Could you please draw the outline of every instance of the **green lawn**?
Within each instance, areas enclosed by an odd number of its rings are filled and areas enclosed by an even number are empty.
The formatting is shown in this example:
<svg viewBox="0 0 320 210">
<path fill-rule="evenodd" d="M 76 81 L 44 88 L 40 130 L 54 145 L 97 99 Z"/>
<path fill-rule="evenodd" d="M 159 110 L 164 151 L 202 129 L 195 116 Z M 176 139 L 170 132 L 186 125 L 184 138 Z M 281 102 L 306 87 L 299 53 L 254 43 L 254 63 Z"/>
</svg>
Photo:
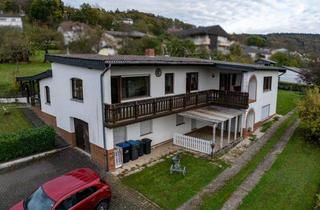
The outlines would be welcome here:
<svg viewBox="0 0 320 210">
<path fill-rule="evenodd" d="M 296 107 L 298 101 L 301 97 L 302 96 L 300 92 L 288 91 L 282 90 L 278 90 L 277 105 L 277 113 L 281 115 L 285 115 L 286 114 L 290 111 Z"/>
<path fill-rule="evenodd" d="M 15 81 L 15 77 L 20 76 L 27 76 L 37 74 L 46 70 L 51 67 L 49 63 L 43 63 L 44 56 L 44 52 L 42 51 L 38 51 L 34 55 L 30 57 L 30 63 L 19 63 L 18 68 L 16 64 L 0 64 L 0 97 L 11 97 L 16 95 L 18 91 L 18 87 L 16 85 Z M 59 53 L 59 51 L 55 50 L 51 50 L 50 53 Z"/>
<path fill-rule="evenodd" d="M 32 127 L 32 125 L 24 115 L 21 110 L 22 109 L 17 108 L 18 105 L 13 104 L 3 105 L 5 104 L 0 104 L 0 134 L 3 133 L 13 132 L 18 131 L 23 129 Z M 7 114 L 6 115 L 4 111 L 3 108 L 5 106 L 9 113 Z"/>
<path fill-rule="evenodd" d="M 209 194 L 204 197 L 201 209 L 206 209 L 211 210 L 220 209 L 227 200 L 232 194 L 249 175 L 255 170 L 258 165 L 264 158 L 278 141 L 284 133 L 287 128 L 295 122 L 297 118 L 297 114 L 296 113 L 279 126 L 279 128 L 276 132 L 256 155 L 252 159 L 239 173 L 226 183 L 224 187 L 223 187 L 214 194 Z M 260 202 L 264 203 L 261 200 Z"/>
<path fill-rule="evenodd" d="M 203 187 L 207 185 L 210 181 L 224 170 L 227 166 L 223 163 L 218 163 L 223 167 L 219 167 L 206 159 L 194 157 L 194 156 L 188 153 L 184 153 L 182 156 L 181 164 L 187 168 L 187 174 L 185 177 L 180 174 L 170 174 L 169 170 L 171 163 L 171 159 L 166 159 L 165 161 L 145 169 L 142 171 L 126 177 L 122 180 L 125 184 L 135 189 L 143 194 L 151 200 L 156 203 L 164 209 L 175 209 L 193 196 Z"/>
<path fill-rule="evenodd" d="M 320 169 L 319 165 L 320 155 L 320 148 L 305 142 L 302 135 L 303 134 L 301 129 L 297 129 L 285 149 L 280 155 L 270 170 L 264 175 L 259 183 L 244 200 L 244 201 L 240 208 L 242 210 L 257 209 L 261 210 L 282 209 L 290 210 L 303 209 L 313 209 L 315 196 L 320 186 Z"/>
</svg>

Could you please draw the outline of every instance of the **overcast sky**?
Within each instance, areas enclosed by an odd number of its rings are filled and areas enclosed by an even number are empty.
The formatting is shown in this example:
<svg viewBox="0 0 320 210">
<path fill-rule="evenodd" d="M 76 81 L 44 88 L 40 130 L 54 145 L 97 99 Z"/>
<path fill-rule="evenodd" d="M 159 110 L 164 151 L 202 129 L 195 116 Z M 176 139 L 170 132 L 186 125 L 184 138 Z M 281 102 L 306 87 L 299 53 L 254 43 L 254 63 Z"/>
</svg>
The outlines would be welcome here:
<svg viewBox="0 0 320 210">
<path fill-rule="evenodd" d="M 114 10 L 118 8 L 120 10 L 135 9 L 140 11 L 154 13 L 154 14 L 172 18 L 177 18 L 188 23 L 205 26 L 219 24 L 229 33 L 262 33 L 285 32 L 308 33 L 320 33 L 320 0 L 93 0 L 89 1 L 77 0 L 64 0 L 65 4 L 77 7 L 84 2 L 97 6 L 103 7 L 107 10 Z"/>
</svg>

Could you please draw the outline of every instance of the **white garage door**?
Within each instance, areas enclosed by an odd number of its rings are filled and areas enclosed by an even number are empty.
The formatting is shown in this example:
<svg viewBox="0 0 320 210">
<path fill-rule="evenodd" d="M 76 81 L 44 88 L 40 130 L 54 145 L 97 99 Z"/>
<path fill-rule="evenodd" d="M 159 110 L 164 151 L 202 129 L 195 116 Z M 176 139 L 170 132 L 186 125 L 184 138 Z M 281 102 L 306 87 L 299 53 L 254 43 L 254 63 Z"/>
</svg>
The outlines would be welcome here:
<svg viewBox="0 0 320 210">
<path fill-rule="evenodd" d="M 270 113 L 270 105 L 267 105 L 262 107 L 261 116 L 261 120 L 264 120 L 269 117 Z"/>
</svg>

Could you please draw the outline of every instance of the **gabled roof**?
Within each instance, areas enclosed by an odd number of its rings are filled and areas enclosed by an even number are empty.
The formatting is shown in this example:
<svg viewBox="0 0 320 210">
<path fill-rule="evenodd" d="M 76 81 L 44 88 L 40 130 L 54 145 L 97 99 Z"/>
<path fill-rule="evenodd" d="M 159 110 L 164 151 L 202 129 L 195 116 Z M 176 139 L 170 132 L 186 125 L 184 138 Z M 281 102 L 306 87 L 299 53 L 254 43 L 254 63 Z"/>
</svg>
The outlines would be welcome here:
<svg viewBox="0 0 320 210">
<path fill-rule="evenodd" d="M 153 57 L 149 56 L 125 55 L 108 56 L 96 54 L 72 54 L 70 55 L 46 55 L 46 60 L 52 62 L 64 64 L 68 65 L 79 66 L 88 68 L 101 70 L 105 69 L 108 64 L 119 66 L 120 65 L 186 65 L 203 66 L 207 66 L 214 67 L 227 70 L 250 71 L 262 70 L 269 71 L 278 71 L 285 72 L 285 68 L 279 67 L 267 66 L 251 64 L 246 64 L 204 59 L 194 58 L 178 57 L 156 56 Z"/>
<path fill-rule="evenodd" d="M 215 26 L 201 27 L 200 27 L 189 29 L 176 32 L 172 33 L 174 34 L 181 37 L 186 37 L 198 35 L 211 35 L 227 37 L 228 35 L 226 31 L 219 25 L 213 25 Z"/>
<path fill-rule="evenodd" d="M 35 75 L 30 76 L 26 76 L 16 77 L 16 81 L 32 81 L 39 80 L 47 78 L 52 77 L 52 70 L 49 69 L 49 70 L 43 72 Z"/>
<path fill-rule="evenodd" d="M 285 68 L 289 71 L 295 72 L 296 73 L 301 74 L 305 69 L 294 67 L 284 66 L 284 68 Z"/>
<path fill-rule="evenodd" d="M 122 37 L 126 37 L 141 38 L 147 35 L 148 34 L 142 33 L 144 32 L 134 31 L 127 32 L 119 31 L 106 31 L 107 34 L 114 36 Z"/>
<path fill-rule="evenodd" d="M 258 61 L 262 61 L 266 63 L 273 64 L 277 64 L 277 62 L 275 61 L 263 58 L 259 58 L 255 60 L 256 64 Z"/>
<path fill-rule="evenodd" d="M 13 18 L 20 18 L 22 17 L 18 15 L 4 14 L 0 14 L 0 17 L 4 17 Z"/>
</svg>

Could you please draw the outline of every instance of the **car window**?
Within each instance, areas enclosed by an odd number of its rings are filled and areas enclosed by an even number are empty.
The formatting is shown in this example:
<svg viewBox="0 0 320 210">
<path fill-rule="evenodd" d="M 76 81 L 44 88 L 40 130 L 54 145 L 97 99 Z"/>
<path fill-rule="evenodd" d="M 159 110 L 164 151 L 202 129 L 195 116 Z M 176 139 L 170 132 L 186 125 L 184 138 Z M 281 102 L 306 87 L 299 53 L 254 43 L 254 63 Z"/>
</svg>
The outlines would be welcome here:
<svg viewBox="0 0 320 210">
<path fill-rule="evenodd" d="M 60 203 L 56 209 L 57 210 L 67 210 L 73 207 L 77 202 L 75 196 L 72 196 L 66 199 L 61 203 Z"/>
<path fill-rule="evenodd" d="M 28 199 L 27 198 L 24 204 L 25 205 L 25 209 L 30 210 L 49 210 L 53 207 L 55 203 L 45 192 L 42 188 L 43 187 L 39 187 Z"/>
<path fill-rule="evenodd" d="M 87 188 L 77 193 L 76 192 L 76 197 L 77 203 L 83 200 L 91 195 L 98 190 L 97 189 L 96 187 L 90 187 L 88 188 Z"/>
</svg>

